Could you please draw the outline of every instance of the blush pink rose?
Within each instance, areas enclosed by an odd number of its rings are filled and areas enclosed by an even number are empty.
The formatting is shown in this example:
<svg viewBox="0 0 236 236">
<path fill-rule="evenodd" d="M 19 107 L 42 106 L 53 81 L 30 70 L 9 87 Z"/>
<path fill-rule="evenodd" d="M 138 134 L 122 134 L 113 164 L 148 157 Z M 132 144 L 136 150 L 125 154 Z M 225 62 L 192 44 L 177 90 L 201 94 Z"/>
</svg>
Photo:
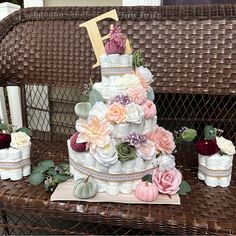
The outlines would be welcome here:
<svg viewBox="0 0 236 236">
<path fill-rule="evenodd" d="M 167 171 L 167 170 L 162 171 L 158 168 L 156 168 L 153 173 L 152 180 L 156 185 L 160 193 L 171 195 L 176 194 L 179 189 L 179 186 L 182 180 L 182 174 L 175 168 L 172 169 Z"/>
<path fill-rule="evenodd" d="M 173 134 L 169 131 L 164 129 L 164 128 L 156 126 L 153 131 L 147 133 L 146 135 L 147 139 L 148 139 L 156 144 L 157 150 L 165 153 L 170 154 L 172 153 L 176 146 L 174 140 Z"/>
<path fill-rule="evenodd" d="M 106 115 L 105 116 L 108 121 L 112 122 L 117 123 L 117 124 L 122 123 L 126 121 L 126 110 L 125 106 L 121 105 L 123 104 L 118 103 L 114 103 L 110 105 L 109 105 L 107 109 Z"/>
<path fill-rule="evenodd" d="M 148 100 L 143 104 L 144 112 L 144 118 L 147 119 L 151 119 L 155 116 L 157 111 L 156 108 L 155 104 L 150 100 Z"/>
</svg>

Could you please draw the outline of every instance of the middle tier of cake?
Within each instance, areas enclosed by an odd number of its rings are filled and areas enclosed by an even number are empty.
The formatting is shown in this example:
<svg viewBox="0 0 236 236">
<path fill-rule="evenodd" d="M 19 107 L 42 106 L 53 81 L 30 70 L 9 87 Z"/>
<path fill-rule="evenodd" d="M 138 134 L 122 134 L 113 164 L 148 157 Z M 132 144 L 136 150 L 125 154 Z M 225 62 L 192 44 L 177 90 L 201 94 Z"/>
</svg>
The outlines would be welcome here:
<svg viewBox="0 0 236 236">
<path fill-rule="evenodd" d="M 143 135 L 151 131 L 156 126 L 157 122 L 157 115 L 156 117 L 155 115 L 153 119 L 144 119 L 139 123 L 127 123 L 129 122 L 118 124 L 114 124 L 113 126 L 113 130 L 111 134 L 111 137 L 119 139 L 125 138 L 128 135 L 133 132 Z M 77 131 L 80 124 L 78 119 L 76 122 L 76 129 Z"/>
</svg>

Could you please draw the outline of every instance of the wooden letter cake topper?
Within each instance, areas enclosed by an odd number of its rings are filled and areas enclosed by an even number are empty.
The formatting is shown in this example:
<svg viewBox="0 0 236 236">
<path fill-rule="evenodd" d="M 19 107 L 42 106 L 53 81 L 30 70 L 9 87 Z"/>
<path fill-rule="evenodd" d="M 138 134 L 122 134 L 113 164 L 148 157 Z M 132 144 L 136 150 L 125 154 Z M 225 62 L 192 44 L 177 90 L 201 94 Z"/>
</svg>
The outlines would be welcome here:
<svg viewBox="0 0 236 236">
<path fill-rule="evenodd" d="M 102 37 L 100 34 L 97 23 L 98 22 L 107 18 L 110 18 L 116 21 L 120 20 L 118 18 L 118 16 L 116 11 L 115 9 L 108 12 L 98 16 L 94 18 L 79 25 L 81 27 L 85 27 L 87 30 L 94 52 L 96 56 L 97 61 L 95 65 L 93 65 L 93 69 L 94 68 L 100 65 L 99 58 L 101 55 L 106 54 L 104 46 L 103 41 L 109 38 L 109 34 Z M 125 54 L 130 54 L 132 51 L 128 40 L 126 40 L 126 49 Z"/>
</svg>

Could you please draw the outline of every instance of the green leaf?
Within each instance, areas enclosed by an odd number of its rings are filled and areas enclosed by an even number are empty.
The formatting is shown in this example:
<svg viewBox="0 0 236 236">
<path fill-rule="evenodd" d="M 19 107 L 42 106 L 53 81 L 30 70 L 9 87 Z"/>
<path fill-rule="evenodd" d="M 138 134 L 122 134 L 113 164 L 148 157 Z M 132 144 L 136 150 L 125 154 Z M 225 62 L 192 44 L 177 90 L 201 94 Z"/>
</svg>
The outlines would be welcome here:
<svg viewBox="0 0 236 236">
<path fill-rule="evenodd" d="M 59 167 L 63 169 L 64 171 L 69 170 L 69 164 L 67 163 L 61 163 L 57 165 Z"/>
<path fill-rule="evenodd" d="M 38 166 L 34 168 L 33 167 L 32 173 L 42 173 L 48 169 L 48 167 L 44 166 Z"/>
<path fill-rule="evenodd" d="M 180 187 L 179 191 L 178 192 L 179 195 L 188 195 L 186 194 L 192 191 L 192 190 L 188 182 L 184 180 L 182 180 L 182 181 L 179 187 Z"/>
<path fill-rule="evenodd" d="M 93 90 L 90 92 L 89 98 L 89 102 L 91 106 L 92 108 L 93 106 L 96 102 L 104 102 L 104 100 L 100 92 L 95 89 L 91 89 Z"/>
<path fill-rule="evenodd" d="M 147 99 L 153 101 L 154 101 L 155 97 L 155 95 L 153 89 L 150 87 L 147 91 Z"/>
<path fill-rule="evenodd" d="M 152 175 L 150 174 L 148 174 L 142 177 L 142 181 L 146 181 L 152 183 Z"/>
<path fill-rule="evenodd" d="M 88 96 L 82 95 L 79 97 L 79 102 L 88 102 L 89 99 Z"/>
<path fill-rule="evenodd" d="M 54 162 L 51 160 L 46 160 L 42 161 L 37 165 L 42 166 L 49 168 L 50 167 L 54 167 Z"/>
<path fill-rule="evenodd" d="M 42 173 L 36 172 L 35 173 L 33 172 L 29 177 L 29 182 L 33 185 L 38 185 L 43 182 L 44 179 L 44 175 Z"/>
<path fill-rule="evenodd" d="M 208 140 L 214 140 L 216 137 L 216 128 L 215 128 L 211 125 L 207 125 L 206 127 L 205 125 L 204 132 L 204 137 Z"/>
<path fill-rule="evenodd" d="M 65 181 L 70 178 L 70 176 L 57 174 L 53 176 L 53 181 L 56 183 L 60 183 Z"/>
<path fill-rule="evenodd" d="M 40 162 L 37 167 L 34 168 L 32 172 L 33 173 L 42 173 L 49 169 L 50 167 L 54 167 L 54 162 L 51 160 L 45 160 L 41 162 Z"/>
<path fill-rule="evenodd" d="M 44 176 L 52 176 L 57 174 L 57 170 L 56 172 L 55 167 L 50 167 L 44 172 Z"/>
<path fill-rule="evenodd" d="M 8 128 L 7 124 L 3 123 L 0 123 L 0 131 L 4 130 L 8 130 Z"/>
<path fill-rule="evenodd" d="M 19 131 L 23 132 L 29 136 L 32 136 L 32 132 L 27 128 L 25 127 L 21 127 L 23 128 L 19 128 L 14 132 L 19 132 Z"/>
<path fill-rule="evenodd" d="M 184 130 L 181 135 L 183 140 L 183 141 L 187 141 L 190 142 L 194 140 L 197 135 L 197 134 L 196 130 L 192 129 L 186 129 L 188 130 Z"/>
</svg>

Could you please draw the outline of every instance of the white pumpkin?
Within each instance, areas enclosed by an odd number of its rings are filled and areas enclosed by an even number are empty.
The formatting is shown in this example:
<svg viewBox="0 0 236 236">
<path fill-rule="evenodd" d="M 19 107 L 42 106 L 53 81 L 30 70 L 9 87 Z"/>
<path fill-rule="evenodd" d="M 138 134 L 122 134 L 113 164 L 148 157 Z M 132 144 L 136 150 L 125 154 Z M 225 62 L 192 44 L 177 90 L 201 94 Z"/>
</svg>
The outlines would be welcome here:
<svg viewBox="0 0 236 236">
<path fill-rule="evenodd" d="M 73 191 L 73 195 L 78 198 L 82 199 L 86 199 L 94 197 L 97 194 L 98 190 L 97 184 L 95 180 L 91 177 L 89 176 L 86 178 L 82 178 L 77 180 L 74 185 Z"/>
</svg>

